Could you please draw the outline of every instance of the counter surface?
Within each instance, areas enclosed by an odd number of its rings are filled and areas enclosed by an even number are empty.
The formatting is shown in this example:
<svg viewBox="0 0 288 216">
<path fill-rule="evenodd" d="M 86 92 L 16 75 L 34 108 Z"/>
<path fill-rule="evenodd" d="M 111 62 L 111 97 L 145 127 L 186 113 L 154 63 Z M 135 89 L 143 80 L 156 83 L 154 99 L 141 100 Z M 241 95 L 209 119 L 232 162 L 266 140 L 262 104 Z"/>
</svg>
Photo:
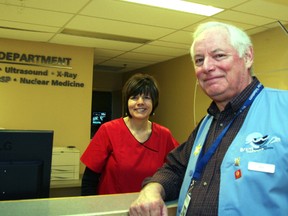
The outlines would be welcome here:
<svg viewBox="0 0 288 216">
<path fill-rule="evenodd" d="M 35 216 L 91 216 L 105 215 L 122 216 L 127 216 L 129 207 L 132 202 L 138 197 L 138 193 L 131 193 L 127 194 L 116 194 L 112 195 L 90 196 L 84 196 L 70 197 L 60 198 L 38 199 L 23 200 L 11 201 L 0 201 L 0 210 L 1 216 L 22 216 L 24 215 Z M 177 206 L 176 202 L 170 202 L 172 203 L 167 203 L 169 215 L 175 215 Z"/>
</svg>

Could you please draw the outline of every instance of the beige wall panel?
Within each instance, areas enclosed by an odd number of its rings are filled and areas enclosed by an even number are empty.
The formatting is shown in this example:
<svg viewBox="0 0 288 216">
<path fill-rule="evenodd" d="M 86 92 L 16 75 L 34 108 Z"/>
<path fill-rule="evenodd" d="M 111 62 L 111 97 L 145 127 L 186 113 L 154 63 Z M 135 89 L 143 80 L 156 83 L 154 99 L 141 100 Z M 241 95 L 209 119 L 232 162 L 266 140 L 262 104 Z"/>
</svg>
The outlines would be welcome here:
<svg viewBox="0 0 288 216">
<path fill-rule="evenodd" d="M 90 139 L 90 125 L 91 105 L 92 83 L 93 59 L 93 49 L 34 42 L 21 41 L 17 40 L 0 39 L 0 52 L 7 52 L 48 56 L 71 58 L 71 68 L 55 67 L 51 67 L 51 65 L 37 65 L 13 64 L 13 62 L 8 62 L 1 58 L 0 69 L 0 77 L 10 77 L 12 81 L 6 82 L 0 82 L 0 96 L 1 100 L 0 113 L 0 127 L 10 129 L 50 130 L 54 130 L 54 146 L 76 146 L 82 153 Z M 49 71 L 47 76 L 32 75 L 30 74 L 8 73 L 10 67 L 25 70 L 34 70 Z M 53 79 L 63 82 L 67 81 L 72 82 L 83 83 L 85 87 L 72 87 L 51 85 Z M 24 78 L 28 79 L 49 80 L 48 85 L 30 84 L 24 84 L 19 81 Z M 72 78 L 64 75 L 65 72 L 78 75 Z M 60 71 L 63 76 L 58 76 Z"/>
</svg>

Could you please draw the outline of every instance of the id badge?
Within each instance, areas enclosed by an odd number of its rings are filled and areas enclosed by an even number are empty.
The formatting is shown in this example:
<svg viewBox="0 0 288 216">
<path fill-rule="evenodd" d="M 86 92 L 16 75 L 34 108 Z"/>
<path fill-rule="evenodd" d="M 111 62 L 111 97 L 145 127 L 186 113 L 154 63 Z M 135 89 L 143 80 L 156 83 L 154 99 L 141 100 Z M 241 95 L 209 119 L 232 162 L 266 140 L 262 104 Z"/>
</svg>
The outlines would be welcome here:
<svg viewBox="0 0 288 216">
<path fill-rule="evenodd" d="M 181 216 L 185 216 L 188 208 L 189 207 L 190 199 L 191 201 L 191 196 L 189 194 L 188 192 L 184 201 L 184 203 L 181 210 L 180 215 Z"/>
</svg>

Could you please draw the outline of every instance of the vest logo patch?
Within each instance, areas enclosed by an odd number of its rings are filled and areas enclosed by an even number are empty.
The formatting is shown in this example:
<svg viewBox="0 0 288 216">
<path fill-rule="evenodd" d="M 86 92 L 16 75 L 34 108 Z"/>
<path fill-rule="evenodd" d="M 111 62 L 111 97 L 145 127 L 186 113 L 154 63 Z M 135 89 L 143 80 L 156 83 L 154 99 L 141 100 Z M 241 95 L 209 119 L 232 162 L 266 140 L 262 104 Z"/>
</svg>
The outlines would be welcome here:
<svg viewBox="0 0 288 216">
<path fill-rule="evenodd" d="M 255 152 L 271 149 L 273 149 L 273 146 L 270 145 L 274 143 L 278 143 L 282 140 L 278 137 L 274 136 L 270 137 L 269 135 L 264 135 L 258 132 L 256 132 L 249 134 L 246 138 L 245 142 L 245 146 L 247 145 L 250 147 L 246 147 L 240 148 L 240 152 L 254 153 Z"/>
</svg>

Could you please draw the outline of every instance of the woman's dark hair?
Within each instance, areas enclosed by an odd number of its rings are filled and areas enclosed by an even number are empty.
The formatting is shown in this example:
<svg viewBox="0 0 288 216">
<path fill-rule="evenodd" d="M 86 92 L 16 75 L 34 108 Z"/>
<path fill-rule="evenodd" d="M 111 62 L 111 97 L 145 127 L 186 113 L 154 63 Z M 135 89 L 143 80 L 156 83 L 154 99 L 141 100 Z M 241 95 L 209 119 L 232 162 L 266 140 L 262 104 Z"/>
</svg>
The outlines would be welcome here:
<svg viewBox="0 0 288 216">
<path fill-rule="evenodd" d="M 158 105 L 159 97 L 159 91 L 157 82 L 153 76 L 147 74 L 137 73 L 128 79 L 124 85 L 122 92 L 123 98 L 123 103 L 125 114 L 126 112 L 129 117 L 131 117 L 131 114 L 129 112 L 128 105 L 128 101 L 131 96 L 135 96 L 144 94 L 145 95 L 150 95 L 152 102 L 153 107 L 150 116 L 153 115 L 153 114 L 156 109 Z"/>
</svg>

